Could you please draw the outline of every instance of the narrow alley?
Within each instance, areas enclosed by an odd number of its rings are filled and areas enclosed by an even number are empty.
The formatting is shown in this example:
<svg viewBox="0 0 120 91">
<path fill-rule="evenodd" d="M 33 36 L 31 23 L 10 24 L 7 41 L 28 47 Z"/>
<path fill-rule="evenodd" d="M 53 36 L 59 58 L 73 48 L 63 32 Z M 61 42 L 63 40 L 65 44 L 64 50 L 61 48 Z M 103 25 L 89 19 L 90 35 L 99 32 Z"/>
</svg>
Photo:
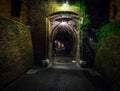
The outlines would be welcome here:
<svg viewBox="0 0 120 91">
<path fill-rule="evenodd" d="M 120 91 L 120 0 L 0 0 L 0 91 Z"/>
<path fill-rule="evenodd" d="M 112 89 L 110 85 L 106 80 L 101 77 L 98 73 L 87 68 L 80 68 L 79 65 L 74 62 L 71 62 L 73 61 L 69 59 L 71 58 L 62 58 L 58 57 L 60 58 L 55 58 L 55 59 L 52 65 L 48 68 L 41 68 L 37 66 L 29 70 L 22 76 L 18 79 L 12 83 L 7 87 L 4 89 L 2 90 L 5 91 L 112 91 Z M 59 61 L 60 60 L 62 61 Z"/>
</svg>

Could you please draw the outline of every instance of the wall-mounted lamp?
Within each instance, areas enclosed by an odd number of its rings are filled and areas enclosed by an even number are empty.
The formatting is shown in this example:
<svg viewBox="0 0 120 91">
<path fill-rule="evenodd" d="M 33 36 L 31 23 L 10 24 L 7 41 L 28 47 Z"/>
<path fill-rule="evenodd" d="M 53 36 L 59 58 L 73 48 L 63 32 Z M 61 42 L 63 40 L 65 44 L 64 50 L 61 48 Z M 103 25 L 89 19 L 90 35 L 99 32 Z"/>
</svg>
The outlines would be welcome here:
<svg viewBox="0 0 120 91">
<path fill-rule="evenodd" d="M 66 25 L 66 22 L 62 21 L 64 22 L 61 22 L 61 25 Z"/>
<path fill-rule="evenodd" d="M 65 11 L 65 10 L 69 8 L 69 4 L 67 0 L 65 3 L 64 2 L 61 8 L 61 10 Z"/>
<path fill-rule="evenodd" d="M 65 2 L 63 5 L 64 8 L 68 6 L 69 6 L 68 2 Z"/>
</svg>

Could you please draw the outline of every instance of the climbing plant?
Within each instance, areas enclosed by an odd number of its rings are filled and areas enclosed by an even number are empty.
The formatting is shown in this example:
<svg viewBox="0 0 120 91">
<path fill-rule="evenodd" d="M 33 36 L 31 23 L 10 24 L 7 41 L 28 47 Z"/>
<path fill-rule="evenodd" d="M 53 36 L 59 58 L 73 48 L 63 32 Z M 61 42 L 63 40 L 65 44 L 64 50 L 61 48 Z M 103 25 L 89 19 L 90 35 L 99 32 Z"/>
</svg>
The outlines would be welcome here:
<svg viewBox="0 0 120 91">
<path fill-rule="evenodd" d="M 79 8 L 79 12 L 80 12 L 83 18 L 83 23 L 79 22 L 78 21 L 77 27 L 78 29 L 85 28 L 86 28 L 86 27 L 90 22 L 89 14 L 87 12 L 86 0 L 58 0 L 56 1 L 62 4 L 68 2 L 70 5 L 75 6 Z"/>
<path fill-rule="evenodd" d="M 120 86 L 120 39 L 119 41 L 120 37 L 120 19 L 119 21 L 113 22 L 103 26 L 97 31 L 98 43 L 96 43 L 96 50 L 97 48 L 96 54 L 95 61 L 95 65 L 96 71 L 97 69 L 100 73 L 113 82 L 113 84 Z"/>
<path fill-rule="evenodd" d="M 73 4 L 77 7 L 79 7 L 79 11 L 81 14 L 83 18 L 83 23 L 80 22 L 82 21 L 78 22 L 77 27 L 79 29 L 83 29 L 87 28 L 87 25 L 90 24 L 90 18 L 88 13 L 87 12 L 87 7 L 84 1 L 79 2 L 81 3 L 76 2 Z"/>
<path fill-rule="evenodd" d="M 97 44 L 96 42 L 96 48 L 98 49 L 102 43 L 102 40 L 106 37 L 112 35 L 116 35 L 120 34 L 120 19 L 119 21 L 113 22 L 103 26 L 98 30 L 96 35 L 97 35 L 99 41 L 98 42 Z"/>
</svg>

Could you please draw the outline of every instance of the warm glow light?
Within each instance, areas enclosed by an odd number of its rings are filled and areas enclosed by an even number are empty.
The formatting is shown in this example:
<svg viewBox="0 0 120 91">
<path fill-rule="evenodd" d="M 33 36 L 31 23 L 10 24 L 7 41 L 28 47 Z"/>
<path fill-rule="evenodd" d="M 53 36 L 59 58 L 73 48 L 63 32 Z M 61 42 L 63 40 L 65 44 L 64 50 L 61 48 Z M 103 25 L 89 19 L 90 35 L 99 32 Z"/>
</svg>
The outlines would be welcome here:
<svg viewBox="0 0 120 91">
<path fill-rule="evenodd" d="M 83 18 L 82 16 L 81 21 L 80 23 L 83 24 Z"/>
<path fill-rule="evenodd" d="M 68 2 L 67 2 L 63 4 L 61 8 L 62 11 L 63 9 L 63 11 L 69 8 L 69 6 Z"/>
<path fill-rule="evenodd" d="M 72 63 L 76 63 L 76 61 L 74 60 L 72 60 Z"/>
<path fill-rule="evenodd" d="M 66 4 L 65 2 L 63 5 L 64 8 L 68 6 L 67 2 Z"/>
<path fill-rule="evenodd" d="M 66 25 L 66 22 L 61 22 L 62 25 Z"/>
</svg>

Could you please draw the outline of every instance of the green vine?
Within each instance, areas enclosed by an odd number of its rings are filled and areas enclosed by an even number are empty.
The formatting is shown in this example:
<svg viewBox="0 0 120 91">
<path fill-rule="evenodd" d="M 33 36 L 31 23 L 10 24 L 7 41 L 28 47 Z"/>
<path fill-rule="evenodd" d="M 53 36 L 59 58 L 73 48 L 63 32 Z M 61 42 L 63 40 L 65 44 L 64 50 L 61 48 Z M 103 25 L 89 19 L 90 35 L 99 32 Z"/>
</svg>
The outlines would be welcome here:
<svg viewBox="0 0 120 91">
<path fill-rule="evenodd" d="M 90 25 L 90 21 L 89 14 L 87 12 L 87 8 L 84 2 L 79 3 L 77 2 L 74 4 L 77 8 L 78 6 L 80 11 L 78 12 L 81 12 L 83 19 L 83 23 L 81 25 L 81 22 L 78 22 L 77 27 L 79 29 L 84 29 L 89 23 Z"/>
<path fill-rule="evenodd" d="M 97 35 L 99 41 L 98 42 L 96 45 L 97 50 L 98 49 L 102 43 L 103 39 L 108 36 L 112 35 L 116 35 L 120 34 L 120 19 L 119 21 L 113 22 L 103 26 L 98 30 L 96 35 Z"/>
</svg>

